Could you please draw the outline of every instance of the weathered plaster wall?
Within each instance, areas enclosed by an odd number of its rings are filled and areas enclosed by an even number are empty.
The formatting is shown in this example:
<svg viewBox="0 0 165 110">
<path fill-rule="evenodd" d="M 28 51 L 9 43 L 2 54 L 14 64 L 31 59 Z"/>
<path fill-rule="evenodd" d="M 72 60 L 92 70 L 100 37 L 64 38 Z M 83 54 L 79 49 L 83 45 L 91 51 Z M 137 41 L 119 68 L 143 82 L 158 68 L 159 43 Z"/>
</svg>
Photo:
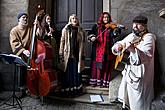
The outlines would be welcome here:
<svg viewBox="0 0 165 110">
<path fill-rule="evenodd" d="M 16 25 L 17 25 L 17 16 L 19 12 L 27 12 L 29 15 L 29 24 L 32 25 L 33 25 L 34 20 L 35 16 L 35 15 L 37 12 L 38 11 L 37 8 L 38 5 L 41 5 L 42 8 L 45 8 L 46 6 L 45 0 L 1 0 L 0 3 L 0 50 L 3 52 L 11 52 L 11 51 L 9 43 L 9 34 L 11 29 Z M 52 0 L 48 0 L 46 1 L 50 1 Z"/>
<path fill-rule="evenodd" d="M 29 15 L 29 17 L 30 21 L 29 22 L 32 26 L 35 16 L 35 15 L 37 11 L 37 5 L 40 4 L 44 9 L 45 5 L 45 0 L 0 0 L 0 51 L 2 51 L 2 53 L 10 53 L 11 51 L 10 45 L 9 42 L 9 34 L 11 29 L 16 25 L 17 25 L 17 16 L 19 12 L 27 12 Z M 13 77 L 13 66 L 15 65 L 10 65 L 10 66 L 2 64 L 1 65 L 1 61 L 0 64 L 0 88 L 4 90 L 10 90 L 12 89 Z"/>
<path fill-rule="evenodd" d="M 1 0 L 0 7 L 0 17 L 1 15 L 0 20 L 0 50 L 4 52 L 9 52 L 10 50 L 11 49 L 7 47 L 11 47 L 9 45 L 9 33 L 12 27 L 16 25 L 17 23 L 17 16 L 18 12 L 23 11 L 27 12 L 28 8 L 28 1 L 30 0 Z"/>
</svg>

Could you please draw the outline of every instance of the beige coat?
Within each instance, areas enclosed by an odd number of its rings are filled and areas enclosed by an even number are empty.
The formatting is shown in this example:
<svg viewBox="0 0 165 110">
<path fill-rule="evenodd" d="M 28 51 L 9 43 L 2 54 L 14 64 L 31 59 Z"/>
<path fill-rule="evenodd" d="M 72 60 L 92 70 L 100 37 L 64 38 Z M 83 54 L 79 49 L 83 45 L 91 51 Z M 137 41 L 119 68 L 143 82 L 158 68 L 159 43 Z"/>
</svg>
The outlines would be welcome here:
<svg viewBox="0 0 165 110">
<path fill-rule="evenodd" d="M 11 47 L 13 53 L 19 56 L 21 55 L 24 50 L 28 50 L 31 42 L 32 30 L 33 29 L 29 27 L 25 29 L 21 29 L 17 26 L 16 26 L 10 31 L 10 35 L 9 39 Z"/>
<path fill-rule="evenodd" d="M 64 58 L 64 62 L 62 63 L 61 61 L 60 65 L 59 69 L 60 67 L 65 73 L 67 66 L 68 61 L 70 54 L 70 49 L 71 51 L 70 44 L 70 40 L 72 37 L 72 33 L 69 33 L 69 30 L 68 25 L 70 24 L 68 24 L 63 28 L 62 33 L 60 44 L 59 55 L 62 55 Z M 78 27 L 78 31 L 77 36 L 79 37 L 77 37 L 80 43 L 79 44 L 79 48 L 78 46 L 79 50 L 79 56 L 78 69 L 78 73 L 80 73 L 80 72 L 84 67 L 84 61 L 82 59 L 83 54 L 85 56 L 84 48 L 85 44 L 84 45 L 85 41 L 85 31 L 80 27 Z"/>
</svg>

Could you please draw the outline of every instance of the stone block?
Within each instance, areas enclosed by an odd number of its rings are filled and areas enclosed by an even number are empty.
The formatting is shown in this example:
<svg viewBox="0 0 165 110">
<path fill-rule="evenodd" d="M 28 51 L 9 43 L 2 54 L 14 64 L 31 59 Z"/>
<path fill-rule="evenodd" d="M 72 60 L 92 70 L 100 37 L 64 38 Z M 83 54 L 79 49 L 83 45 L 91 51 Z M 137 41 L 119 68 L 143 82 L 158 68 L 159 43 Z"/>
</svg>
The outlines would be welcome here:
<svg viewBox="0 0 165 110">
<path fill-rule="evenodd" d="M 113 102 L 116 97 L 117 99 L 118 94 L 118 90 L 121 82 L 122 76 L 121 74 L 118 74 L 115 78 L 110 81 L 109 86 L 109 97 L 110 103 L 112 100 Z"/>
<path fill-rule="evenodd" d="M 102 88 L 95 86 L 97 87 L 87 86 L 86 87 L 85 86 L 83 90 L 85 93 L 94 94 L 99 94 L 108 95 L 109 94 L 108 90 L 109 92 L 108 88 Z"/>
</svg>

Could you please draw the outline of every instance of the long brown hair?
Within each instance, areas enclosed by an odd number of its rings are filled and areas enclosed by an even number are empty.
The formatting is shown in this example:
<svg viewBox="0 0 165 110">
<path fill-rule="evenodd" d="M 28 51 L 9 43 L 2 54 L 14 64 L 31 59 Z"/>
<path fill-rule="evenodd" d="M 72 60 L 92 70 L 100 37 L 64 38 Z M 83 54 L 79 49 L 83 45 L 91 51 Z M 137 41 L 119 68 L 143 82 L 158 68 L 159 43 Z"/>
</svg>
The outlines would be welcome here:
<svg viewBox="0 0 165 110">
<path fill-rule="evenodd" d="M 112 22 L 111 16 L 108 12 L 105 12 L 101 13 L 101 14 L 97 22 L 98 26 L 101 27 L 104 25 L 103 18 L 105 14 L 107 14 L 109 18 L 109 19 L 108 23 Z"/>
</svg>

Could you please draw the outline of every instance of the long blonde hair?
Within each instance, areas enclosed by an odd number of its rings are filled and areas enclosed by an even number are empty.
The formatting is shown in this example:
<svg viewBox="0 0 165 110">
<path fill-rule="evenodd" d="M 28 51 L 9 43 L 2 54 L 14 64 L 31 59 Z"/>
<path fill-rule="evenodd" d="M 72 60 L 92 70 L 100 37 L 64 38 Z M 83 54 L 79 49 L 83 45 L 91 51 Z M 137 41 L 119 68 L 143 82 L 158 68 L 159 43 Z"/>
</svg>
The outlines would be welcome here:
<svg viewBox="0 0 165 110">
<path fill-rule="evenodd" d="M 75 15 L 77 14 L 72 14 L 69 16 L 69 21 L 68 22 L 69 26 L 71 23 L 72 25 L 71 20 L 73 17 L 76 17 L 78 22 L 77 25 L 78 26 L 80 26 L 79 20 L 77 16 Z"/>
</svg>

